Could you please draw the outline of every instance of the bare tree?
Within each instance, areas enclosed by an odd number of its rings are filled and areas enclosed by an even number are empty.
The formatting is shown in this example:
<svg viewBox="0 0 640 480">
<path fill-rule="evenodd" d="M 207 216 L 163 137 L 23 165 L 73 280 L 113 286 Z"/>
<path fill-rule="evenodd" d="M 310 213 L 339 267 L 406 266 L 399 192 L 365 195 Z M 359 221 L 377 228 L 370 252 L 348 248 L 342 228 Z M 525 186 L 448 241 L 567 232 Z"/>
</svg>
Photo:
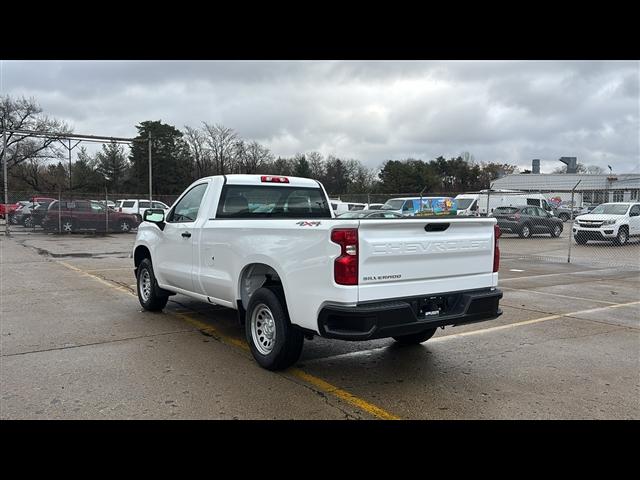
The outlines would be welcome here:
<svg viewBox="0 0 640 480">
<path fill-rule="evenodd" d="M 25 162 L 59 157 L 58 140 L 55 135 L 65 135 L 72 132 L 71 128 L 63 122 L 43 115 L 40 107 L 33 98 L 28 99 L 24 97 L 15 100 L 8 96 L 0 97 L 0 129 L 2 125 L 8 130 L 28 130 L 53 133 L 51 137 L 41 138 L 30 135 L 25 135 L 7 132 L 7 169 L 10 170 Z M 0 155 L 4 153 L 4 146 L 0 144 Z"/>
<path fill-rule="evenodd" d="M 238 135 L 233 129 L 227 128 L 219 124 L 210 125 L 203 121 L 205 139 L 210 151 L 215 168 L 215 174 L 224 174 L 234 170 L 235 152 L 237 145 Z"/>
<path fill-rule="evenodd" d="M 210 151 L 207 146 L 205 135 L 200 129 L 185 126 L 185 131 L 184 138 L 187 144 L 194 162 L 195 172 L 196 178 L 200 178 L 211 174 L 213 169 L 212 161 Z"/>
<path fill-rule="evenodd" d="M 318 152 L 311 152 L 306 154 L 306 158 L 309 164 L 310 169 L 312 178 L 317 179 L 323 179 L 326 173 L 325 163 L 322 155 Z"/>
<path fill-rule="evenodd" d="M 245 145 L 244 155 L 242 159 L 242 172 L 249 174 L 258 173 L 263 171 L 273 162 L 273 156 L 269 149 L 263 146 L 256 141 L 251 141 Z"/>
</svg>

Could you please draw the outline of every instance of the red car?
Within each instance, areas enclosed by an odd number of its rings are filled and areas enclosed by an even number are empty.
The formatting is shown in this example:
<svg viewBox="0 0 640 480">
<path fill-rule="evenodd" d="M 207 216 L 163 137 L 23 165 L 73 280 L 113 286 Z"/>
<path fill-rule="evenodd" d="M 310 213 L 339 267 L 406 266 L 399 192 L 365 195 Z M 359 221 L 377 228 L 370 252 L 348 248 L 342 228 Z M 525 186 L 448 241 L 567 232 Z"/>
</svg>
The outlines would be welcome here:
<svg viewBox="0 0 640 480">
<path fill-rule="evenodd" d="M 7 214 L 10 215 L 15 212 L 19 205 L 19 203 L 14 203 L 16 204 L 0 204 L 0 218 L 5 218 Z"/>
<path fill-rule="evenodd" d="M 139 223 L 136 215 L 125 214 L 109 210 L 99 203 L 86 200 L 64 200 L 60 202 L 56 200 L 50 204 L 42 223 L 45 230 L 56 231 L 60 228 L 62 232 L 72 232 L 82 230 L 91 230 L 106 231 L 106 221 L 108 220 L 108 230 L 126 233 L 137 227 Z"/>
</svg>

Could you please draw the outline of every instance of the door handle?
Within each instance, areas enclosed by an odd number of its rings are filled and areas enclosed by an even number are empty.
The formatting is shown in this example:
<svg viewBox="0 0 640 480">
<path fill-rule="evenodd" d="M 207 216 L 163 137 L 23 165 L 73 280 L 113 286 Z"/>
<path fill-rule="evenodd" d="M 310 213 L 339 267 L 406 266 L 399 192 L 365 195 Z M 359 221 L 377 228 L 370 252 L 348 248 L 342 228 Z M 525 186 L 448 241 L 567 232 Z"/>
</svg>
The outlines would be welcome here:
<svg viewBox="0 0 640 480">
<path fill-rule="evenodd" d="M 184 232 L 180 235 L 182 235 L 182 237 L 187 238 L 191 237 L 191 233 L 189 232 Z"/>
</svg>

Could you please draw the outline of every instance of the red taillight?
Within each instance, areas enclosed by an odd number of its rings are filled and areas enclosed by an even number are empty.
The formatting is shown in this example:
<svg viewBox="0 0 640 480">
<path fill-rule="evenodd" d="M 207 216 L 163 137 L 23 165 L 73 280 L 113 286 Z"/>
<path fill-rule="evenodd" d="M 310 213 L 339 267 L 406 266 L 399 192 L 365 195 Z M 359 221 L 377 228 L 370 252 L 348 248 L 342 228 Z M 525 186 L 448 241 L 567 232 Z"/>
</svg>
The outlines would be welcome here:
<svg viewBox="0 0 640 480">
<path fill-rule="evenodd" d="M 358 229 L 336 229 L 331 232 L 331 241 L 341 246 L 341 254 L 334 262 L 334 278 L 336 283 L 342 285 L 358 285 Z"/>
<path fill-rule="evenodd" d="M 261 181 L 263 182 L 276 183 L 289 183 L 289 179 L 287 177 L 269 176 L 261 176 Z"/>
<path fill-rule="evenodd" d="M 493 272 L 498 272 L 499 268 L 500 258 L 499 239 L 501 235 L 501 231 L 498 225 L 496 223 L 494 226 L 494 251 L 493 268 Z"/>
</svg>

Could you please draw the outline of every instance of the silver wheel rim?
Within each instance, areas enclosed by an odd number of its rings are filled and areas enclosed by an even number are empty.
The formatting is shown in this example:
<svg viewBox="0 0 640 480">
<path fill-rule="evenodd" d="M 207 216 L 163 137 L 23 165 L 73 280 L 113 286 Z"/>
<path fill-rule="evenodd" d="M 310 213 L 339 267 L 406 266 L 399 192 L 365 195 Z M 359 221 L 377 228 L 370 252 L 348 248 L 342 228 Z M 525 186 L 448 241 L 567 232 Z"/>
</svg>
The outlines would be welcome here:
<svg viewBox="0 0 640 480">
<path fill-rule="evenodd" d="M 621 231 L 619 234 L 619 243 L 623 244 L 626 243 L 627 237 L 626 233 L 625 231 Z"/>
<path fill-rule="evenodd" d="M 129 224 L 126 222 L 122 222 L 121 225 L 121 231 L 125 232 L 129 231 Z"/>
<path fill-rule="evenodd" d="M 66 222 L 62 224 L 63 231 L 67 232 L 71 232 L 72 230 L 72 226 L 71 222 Z"/>
<path fill-rule="evenodd" d="M 140 276 L 139 285 L 139 289 L 140 295 L 143 301 L 146 302 L 148 301 L 151 295 L 151 277 L 149 272 L 146 268 L 142 270 Z"/>
<path fill-rule="evenodd" d="M 276 336 L 276 327 L 272 312 L 270 310 L 265 304 L 258 304 L 254 309 L 251 318 L 251 331 L 253 344 L 262 355 L 268 355 L 272 351 L 275 344 Z"/>
<path fill-rule="evenodd" d="M 554 232 L 555 236 L 559 236 L 561 232 L 561 230 L 559 226 L 556 226 L 554 230 Z"/>
<path fill-rule="evenodd" d="M 530 232 L 529 228 L 526 226 L 524 227 L 523 228 L 523 235 L 524 237 L 528 237 Z"/>
</svg>

